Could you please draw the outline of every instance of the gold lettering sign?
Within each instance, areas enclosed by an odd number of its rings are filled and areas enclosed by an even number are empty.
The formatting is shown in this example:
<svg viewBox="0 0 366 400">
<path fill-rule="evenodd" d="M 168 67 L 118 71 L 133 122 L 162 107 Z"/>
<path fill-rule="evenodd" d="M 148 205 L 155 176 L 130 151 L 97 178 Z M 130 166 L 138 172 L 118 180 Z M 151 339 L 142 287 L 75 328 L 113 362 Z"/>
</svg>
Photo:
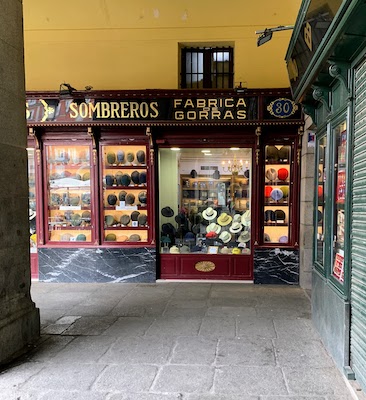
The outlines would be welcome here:
<svg viewBox="0 0 366 400">
<path fill-rule="evenodd" d="M 200 272 L 210 272 L 214 271 L 216 267 L 214 263 L 210 261 L 200 261 L 195 264 L 195 269 Z"/>
<path fill-rule="evenodd" d="M 304 29 L 304 40 L 310 51 L 312 51 L 312 31 L 311 26 L 309 22 L 306 22 Z"/>
</svg>

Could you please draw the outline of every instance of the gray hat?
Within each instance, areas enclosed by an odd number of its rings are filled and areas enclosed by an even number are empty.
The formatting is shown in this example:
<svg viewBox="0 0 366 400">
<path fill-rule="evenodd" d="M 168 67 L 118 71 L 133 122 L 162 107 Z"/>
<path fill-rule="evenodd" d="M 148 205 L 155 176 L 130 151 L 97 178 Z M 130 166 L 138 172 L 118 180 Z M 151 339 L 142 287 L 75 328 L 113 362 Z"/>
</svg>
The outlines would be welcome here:
<svg viewBox="0 0 366 400">
<path fill-rule="evenodd" d="M 86 241 L 86 235 L 84 234 L 78 234 L 76 238 L 76 241 Z"/>
<path fill-rule="evenodd" d="M 145 152 L 142 150 L 138 150 L 140 151 L 137 151 L 136 155 L 137 161 L 141 164 L 145 164 L 146 160 Z"/>
<path fill-rule="evenodd" d="M 147 195 L 146 191 L 143 191 L 138 194 L 138 198 L 141 204 L 146 205 L 147 201 Z"/>
<path fill-rule="evenodd" d="M 81 196 L 81 200 L 84 205 L 90 205 L 91 201 L 91 198 L 90 193 L 83 193 Z"/>
<path fill-rule="evenodd" d="M 120 202 L 121 201 L 125 201 L 125 198 L 127 194 L 127 192 L 123 190 L 124 191 L 120 191 L 118 197 Z"/>
<path fill-rule="evenodd" d="M 139 226 L 143 226 L 146 225 L 147 221 L 147 215 L 145 214 L 140 214 L 138 217 L 138 222 Z"/>
<path fill-rule="evenodd" d="M 76 213 L 71 216 L 71 222 L 72 226 L 80 226 L 80 225 L 82 221 L 80 214 Z"/>
<path fill-rule="evenodd" d="M 127 162 L 131 163 L 133 162 L 135 158 L 134 153 L 130 152 L 126 154 L 128 155 L 127 156 L 126 159 L 127 157 Z"/>
<path fill-rule="evenodd" d="M 72 235 L 68 233 L 65 233 L 61 235 L 60 240 L 63 241 L 70 241 L 70 240 L 72 236 Z"/>
<path fill-rule="evenodd" d="M 92 221 L 91 220 L 91 212 L 86 210 L 87 211 L 83 211 L 82 216 L 81 216 L 83 221 L 88 222 Z"/>
<path fill-rule="evenodd" d="M 117 161 L 120 165 L 121 164 L 125 162 L 125 152 L 122 150 L 118 150 L 117 153 Z"/>
<path fill-rule="evenodd" d="M 123 173 L 121 171 L 117 171 L 116 176 L 115 174 L 116 184 L 119 186 L 123 185 L 122 180 Z"/>
<path fill-rule="evenodd" d="M 141 241 L 141 239 L 140 235 L 136 234 L 133 234 L 129 237 L 129 241 L 132 242 L 136 242 Z"/>
<path fill-rule="evenodd" d="M 116 222 L 115 218 L 111 215 L 107 215 L 106 214 L 105 219 L 106 226 L 113 226 Z"/>
<path fill-rule="evenodd" d="M 130 216 L 128 215 L 122 215 L 120 219 L 120 223 L 123 225 L 127 226 L 130 222 Z"/>
<path fill-rule="evenodd" d="M 78 196 L 72 196 L 74 197 L 70 197 L 70 204 L 71 206 L 75 206 L 79 205 L 80 201 L 80 197 Z"/>
<path fill-rule="evenodd" d="M 125 200 L 126 204 L 132 205 L 133 203 L 134 205 L 135 199 L 135 195 L 132 193 L 128 193 L 126 196 Z"/>
</svg>

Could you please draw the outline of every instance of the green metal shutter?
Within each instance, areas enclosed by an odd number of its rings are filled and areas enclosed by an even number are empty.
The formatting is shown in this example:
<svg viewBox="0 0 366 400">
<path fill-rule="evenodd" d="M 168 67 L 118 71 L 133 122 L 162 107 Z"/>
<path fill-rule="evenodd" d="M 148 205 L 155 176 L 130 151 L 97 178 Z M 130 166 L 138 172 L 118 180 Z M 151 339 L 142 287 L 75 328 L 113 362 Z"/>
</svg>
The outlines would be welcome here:
<svg viewBox="0 0 366 400">
<path fill-rule="evenodd" d="M 355 125 L 354 130 L 354 160 L 353 183 L 352 213 L 351 266 L 351 366 L 360 385 L 366 390 L 366 62 L 363 62 L 355 71 L 355 106 L 354 121 Z"/>
</svg>

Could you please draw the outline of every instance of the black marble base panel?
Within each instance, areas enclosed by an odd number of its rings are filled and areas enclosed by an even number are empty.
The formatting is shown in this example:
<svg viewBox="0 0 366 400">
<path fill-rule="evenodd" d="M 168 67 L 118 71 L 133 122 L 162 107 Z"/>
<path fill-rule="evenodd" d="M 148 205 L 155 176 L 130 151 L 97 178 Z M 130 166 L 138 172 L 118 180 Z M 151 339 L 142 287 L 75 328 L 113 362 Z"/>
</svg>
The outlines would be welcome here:
<svg viewBox="0 0 366 400">
<path fill-rule="evenodd" d="M 266 249 L 256 249 L 254 253 L 254 284 L 284 284 L 297 285 L 299 282 L 299 251 L 291 249 L 270 248 Z"/>
<path fill-rule="evenodd" d="M 155 248 L 150 248 L 142 247 L 129 249 L 121 248 L 99 248 L 95 249 L 83 248 L 38 248 L 39 274 L 39 281 L 48 282 L 105 282 L 150 283 L 156 281 L 156 252 Z"/>
</svg>

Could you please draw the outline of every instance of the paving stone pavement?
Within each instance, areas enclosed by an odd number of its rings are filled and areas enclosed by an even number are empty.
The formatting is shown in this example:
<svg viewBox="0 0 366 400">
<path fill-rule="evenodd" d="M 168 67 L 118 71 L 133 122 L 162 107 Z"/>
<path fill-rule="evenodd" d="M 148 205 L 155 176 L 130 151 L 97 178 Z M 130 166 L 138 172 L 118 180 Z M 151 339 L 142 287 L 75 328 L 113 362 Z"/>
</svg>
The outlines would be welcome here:
<svg viewBox="0 0 366 400">
<path fill-rule="evenodd" d="M 355 395 L 327 353 L 311 323 L 310 300 L 300 287 L 226 283 L 158 282 L 154 284 L 64 284 L 32 282 L 32 297 L 41 313 L 41 339 L 30 350 L 28 354 L 5 368 L 0 372 L 0 400 L 240 400 L 355 400 Z"/>
</svg>

